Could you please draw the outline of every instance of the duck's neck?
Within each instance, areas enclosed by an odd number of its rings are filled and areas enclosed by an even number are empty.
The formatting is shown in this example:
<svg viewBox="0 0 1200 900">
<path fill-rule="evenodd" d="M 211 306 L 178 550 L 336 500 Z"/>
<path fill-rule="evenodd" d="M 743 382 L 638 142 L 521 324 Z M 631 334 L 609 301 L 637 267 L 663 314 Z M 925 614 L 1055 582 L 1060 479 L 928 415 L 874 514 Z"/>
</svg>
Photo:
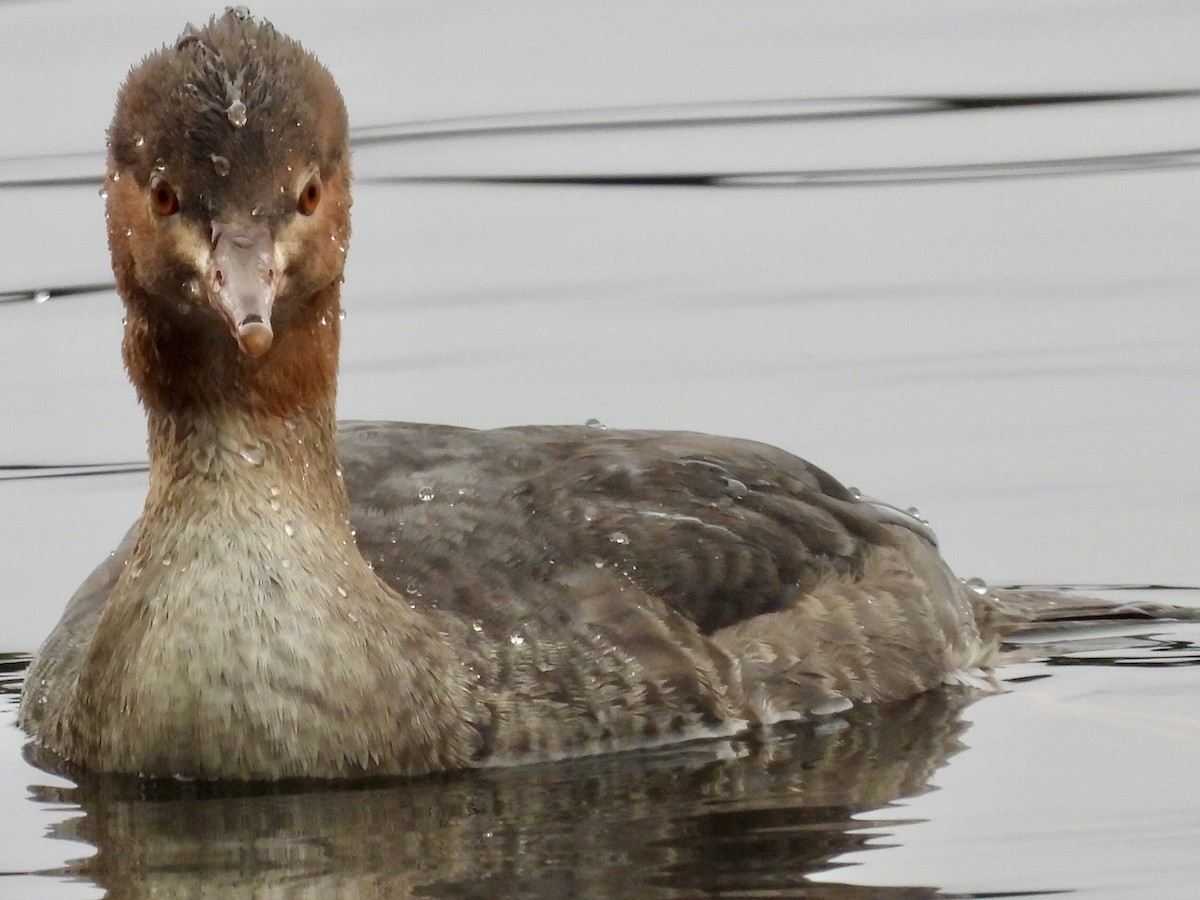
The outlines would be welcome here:
<svg viewBox="0 0 1200 900">
<path fill-rule="evenodd" d="M 380 588 L 355 546 L 348 519 L 349 506 L 336 455 L 333 402 L 281 418 L 231 407 L 206 414 L 149 415 L 150 484 L 134 556 L 138 557 L 195 555 L 203 565 L 206 553 L 219 562 L 219 546 L 241 547 L 246 559 L 236 561 L 250 568 L 261 568 L 268 578 L 277 566 L 298 565 L 292 579 L 305 572 L 318 573 L 333 560 L 348 588 L 355 584 L 359 592 Z"/>
<path fill-rule="evenodd" d="M 264 356 L 252 357 L 242 351 L 226 328 L 217 326 L 212 313 L 154 298 L 119 278 L 128 311 L 122 348 L 126 368 L 150 420 L 152 442 L 155 422 L 168 418 L 180 422 L 240 415 L 264 421 L 307 415 L 326 416 L 331 427 L 339 357 L 341 311 L 338 284 L 332 284 L 279 313 L 288 320 L 279 324 L 273 344 Z"/>
<path fill-rule="evenodd" d="M 334 406 L 331 399 L 313 407 L 293 409 L 291 415 L 266 415 L 257 410 L 234 406 L 197 410 L 148 413 L 148 447 L 150 463 L 150 487 L 144 512 L 149 516 L 165 515 L 175 519 L 247 514 L 256 509 L 267 519 L 273 511 L 320 518 L 337 530 L 343 526 L 349 507 L 336 456 Z"/>
<path fill-rule="evenodd" d="M 475 739 L 466 719 L 466 672 L 435 627 L 377 579 L 355 545 L 335 449 L 336 292 L 309 324 L 291 322 L 260 361 L 245 357 L 233 344 L 195 349 L 204 334 L 181 334 L 188 323 L 136 321 L 127 326 L 124 355 L 147 410 L 152 481 L 134 546 L 100 618 L 79 682 L 81 713 L 72 726 L 99 767 L 162 774 L 187 772 L 224 777 L 352 774 L 372 771 L 419 772 L 465 764 Z"/>
<path fill-rule="evenodd" d="M 302 519 L 319 526 L 340 546 L 349 539 L 348 503 L 337 462 L 335 439 L 335 403 L 340 319 L 337 286 L 333 285 L 293 310 L 270 350 L 259 359 L 243 353 L 229 334 L 191 316 L 128 316 L 123 347 L 127 367 L 147 411 L 151 480 L 137 552 L 144 553 L 146 544 L 197 538 L 186 522 L 204 522 L 206 532 L 250 527 L 266 539 L 276 530 L 292 538 Z M 367 568 L 349 540 L 347 565 L 363 578 Z M 286 553 L 287 541 L 279 541 L 279 553 Z"/>
</svg>

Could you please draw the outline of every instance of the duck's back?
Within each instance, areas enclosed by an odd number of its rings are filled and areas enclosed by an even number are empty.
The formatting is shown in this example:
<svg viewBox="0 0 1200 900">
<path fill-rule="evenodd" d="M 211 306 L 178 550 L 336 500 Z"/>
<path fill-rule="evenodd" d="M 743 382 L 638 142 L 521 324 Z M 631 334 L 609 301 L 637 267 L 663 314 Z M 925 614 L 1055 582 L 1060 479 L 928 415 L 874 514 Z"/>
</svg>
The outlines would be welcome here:
<svg viewBox="0 0 1200 900">
<path fill-rule="evenodd" d="M 379 575 L 416 606 L 469 625 L 486 646 L 536 644 L 561 647 L 561 655 L 612 653 L 658 695 L 713 709 L 697 721 L 733 718 L 761 722 L 915 694 L 986 662 L 992 641 L 981 640 L 968 592 L 942 561 L 926 525 L 892 507 L 861 500 L 822 470 L 769 445 L 693 433 L 609 430 L 597 427 L 528 427 L 482 431 L 439 426 L 363 422 L 342 424 L 338 441 L 359 547 Z"/>
</svg>

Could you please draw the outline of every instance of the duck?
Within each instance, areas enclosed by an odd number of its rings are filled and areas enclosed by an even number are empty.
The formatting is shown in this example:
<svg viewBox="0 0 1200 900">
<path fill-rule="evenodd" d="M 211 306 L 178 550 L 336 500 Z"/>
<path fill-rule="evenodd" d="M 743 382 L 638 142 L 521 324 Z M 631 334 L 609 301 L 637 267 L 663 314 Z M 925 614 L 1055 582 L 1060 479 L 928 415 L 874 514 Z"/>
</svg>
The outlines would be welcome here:
<svg viewBox="0 0 1200 900">
<path fill-rule="evenodd" d="M 394 422 L 337 422 L 335 412 L 344 270 L 351 231 L 351 159 L 347 111 L 333 75 L 300 44 L 239 7 L 185 32 L 132 69 L 118 95 L 108 138 L 105 208 L 113 272 L 125 312 L 122 358 L 147 419 L 149 487 L 141 517 L 114 553 L 80 587 L 28 671 L 18 719 L 37 747 L 81 772 L 235 781 L 405 776 L 570 757 L 760 730 L 782 721 L 828 716 L 857 704 L 897 701 L 987 675 L 1007 632 L 1036 617 L 1031 605 L 958 578 L 942 558 L 933 531 L 917 515 L 858 494 L 812 463 L 765 443 L 694 433 L 577 426 L 530 426 L 485 430 Z"/>
</svg>

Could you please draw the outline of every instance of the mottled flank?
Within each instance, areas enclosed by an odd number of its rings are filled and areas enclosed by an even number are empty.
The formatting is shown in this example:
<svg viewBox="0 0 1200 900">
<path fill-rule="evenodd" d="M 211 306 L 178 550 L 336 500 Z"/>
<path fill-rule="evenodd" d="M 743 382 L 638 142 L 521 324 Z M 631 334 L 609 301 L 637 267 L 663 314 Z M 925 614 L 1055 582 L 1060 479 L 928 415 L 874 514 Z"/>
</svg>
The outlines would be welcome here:
<svg viewBox="0 0 1200 900">
<path fill-rule="evenodd" d="M 697 434 L 545 426 L 480 432 L 424 424 L 334 423 L 341 284 L 349 233 L 350 177 L 345 109 L 331 76 L 297 43 L 233 10 L 147 58 L 122 87 L 109 137 L 108 225 L 114 271 L 126 311 L 123 358 L 148 418 L 151 479 L 143 515 L 126 540 L 76 594 L 30 670 L 19 721 L 45 749 L 84 769 L 164 776 L 247 779 L 405 774 L 582 754 L 721 733 L 918 694 L 993 663 L 999 637 L 1040 614 L 1034 602 L 967 587 L 948 571 L 925 524 L 886 505 L 860 499 L 818 468 L 771 446 Z"/>
</svg>

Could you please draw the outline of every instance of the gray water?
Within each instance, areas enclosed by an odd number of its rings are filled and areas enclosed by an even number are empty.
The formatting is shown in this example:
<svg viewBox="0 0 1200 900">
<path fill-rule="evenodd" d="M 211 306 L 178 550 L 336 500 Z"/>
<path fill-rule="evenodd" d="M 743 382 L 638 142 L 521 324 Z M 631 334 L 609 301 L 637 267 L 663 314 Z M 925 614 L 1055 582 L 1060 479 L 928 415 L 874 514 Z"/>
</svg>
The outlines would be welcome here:
<svg viewBox="0 0 1200 900">
<path fill-rule="evenodd" d="M 680 427 L 750 437 L 795 450 L 869 493 L 922 508 L 957 571 L 1001 583 L 1127 586 L 1109 597 L 1200 605 L 1198 584 L 1200 325 L 1200 9 L 1189 3 L 1002 4 L 353 4 L 257 4 L 251 8 L 313 48 L 341 82 L 355 127 L 355 234 L 346 283 L 341 415 L 482 425 L 599 420 L 616 427 Z M 1200 630 L 1189 624 L 1124 625 L 1039 636 L 1038 658 L 1001 670 L 1002 693 L 938 695 L 746 741 L 700 743 L 669 751 L 400 783 L 238 790 L 95 779 L 76 784 L 35 767 L 13 722 L 22 662 L 54 624 L 69 594 L 137 516 L 145 486 L 142 418 L 119 364 L 120 306 L 112 291 L 98 190 L 112 96 L 131 64 L 209 11 L 182 4 L 34 2 L 0 4 L 0 379 L 0 645 L 6 690 L 0 697 L 0 897 L 118 896 L 698 896 L 921 897 L 1072 893 L 1087 897 L 1193 897 L 1200 874 L 1200 782 L 1192 772 L 1200 740 Z"/>
</svg>

